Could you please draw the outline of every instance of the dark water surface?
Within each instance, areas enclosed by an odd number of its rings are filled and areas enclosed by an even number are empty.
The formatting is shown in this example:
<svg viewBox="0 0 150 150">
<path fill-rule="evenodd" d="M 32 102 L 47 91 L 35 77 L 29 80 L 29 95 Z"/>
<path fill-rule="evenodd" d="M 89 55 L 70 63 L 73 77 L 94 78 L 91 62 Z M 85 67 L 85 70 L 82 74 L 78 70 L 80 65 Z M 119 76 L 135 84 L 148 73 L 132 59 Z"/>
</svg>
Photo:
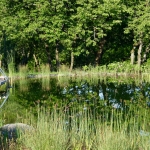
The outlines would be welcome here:
<svg viewBox="0 0 150 150">
<path fill-rule="evenodd" d="M 25 107 L 28 107 L 36 105 L 38 103 L 42 105 L 44 105 L 48 107 L 52 106 L 52 104 L 68 104 L 75 103 L 79 105 L 83 105 L 83 106 L 87 104 L 87 106 L 91 104 L 95 107 L 96 107 L 102 103 L 106 107 L 108 106 L 112 108 L 124 110 L 130 104 L 134 103 L 135 104 L 141 104 L 144 108 L 148 108 L 150 105 L 150 83 L 148 82 L 142 81 L 138 83 L 137 84 L 134 80 L 129 82 L 119 82 L 111 80 L 89 79 L 79 79 L 77 80 L 73 78 L 59 80 L 58 78 L 46 78 L 42 79 L 34 79 L 18 80 L 14 82 L 13 81 L 13 85 L 12 94 L 17 102 Z M 82 108 L 85 109 L 85 107 Z"/>
<path fill-rule="evenodd" d="M 30 79 L 23 79 L 17 80 L 12 82 L 12 88 L 10 93 L 10 97 L 4 109 L 8 111 L 14 111 L 13 113 L 21 114 L 22 109 L 36 108 L 37 105 L 43 106 L 50 109 L 52 107 L 63 108 L 64 112 L 70 113 L 74 109 L 77 116 L 81 112 L 88 112 L 91 118 L 98 119 L 101 121 L 107 120 L 109 122 L 112 118 L 112 111 L 120 112 L 122 121 L 129 120 L 133 118 L 136 122 L 138 119 L 139 125 L 141 128 L 143 121 L 149 129 L 150 122 L 150 118 L 148 114 L 150 113 L 150 83 L 142 80 L 138 81 L 130 80 L 122 81 L 124 80 L 115 80 L 108 78 L 103 79 L 95 78 L 97 79 L 87 78 L 82 78 L 78 79 L 62 77 L 60 78 L 52 78 L 34 79 L 36 78 Z M 13 123 L 14 119 L 11 120 Z M 8 117 L 11 118 L 11 116 Z"/>
</svg>

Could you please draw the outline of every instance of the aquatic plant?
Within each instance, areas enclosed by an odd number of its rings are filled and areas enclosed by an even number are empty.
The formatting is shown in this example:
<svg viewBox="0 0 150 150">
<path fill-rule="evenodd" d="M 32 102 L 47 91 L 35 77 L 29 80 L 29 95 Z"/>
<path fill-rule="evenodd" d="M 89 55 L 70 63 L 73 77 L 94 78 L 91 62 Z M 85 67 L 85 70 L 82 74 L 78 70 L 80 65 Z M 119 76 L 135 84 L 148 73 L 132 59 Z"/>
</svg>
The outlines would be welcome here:
<svg viewBox="0 0 150 150">
<path fill-rule="evenodd" d="M 100 119 L 93 119 L 88 110 L 83 110 L 78 113 L 77 114 L 75 109 L 70 112 L 64 112 L 64 110 L 58 109 L 57 110 L 55 106 L 52 111 L 50 111 L 43 109 L 38 109 L 38 118 L 35 126 L 36 130 L 32 135 L 25 135 L 21 137 L 19 141 L 21 145 L 25 145 L 28 148 L 35 150 L 39 149 L 42 150 L 75 150 L 73 149 L 80 150 L 86 149 L 89 150 L 99 150 L 103 149 L 108 150 L 116 150 L 143 149 L 147 149 L 150 145 L 150 138 L 149 134 L 142 134 L 138 127 L 138 123 L 136 119 L 132 118 L 125 120 L 124 123 L 121 120 L 121 116 L 119 112 L 112 110 L 112 114 L 111 121 L 107 123 L 107 116 L 105 122 L 103 119 L 103 123 Z"/>
</svg>

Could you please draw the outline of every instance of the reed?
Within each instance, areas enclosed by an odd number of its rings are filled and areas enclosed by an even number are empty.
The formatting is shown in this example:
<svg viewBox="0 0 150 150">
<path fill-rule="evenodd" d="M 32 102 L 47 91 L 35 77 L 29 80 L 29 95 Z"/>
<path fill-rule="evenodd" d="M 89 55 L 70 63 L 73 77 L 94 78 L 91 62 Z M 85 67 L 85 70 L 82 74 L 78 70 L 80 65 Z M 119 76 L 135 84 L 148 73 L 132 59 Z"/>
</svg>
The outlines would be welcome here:
<svg viewBox="0 0 150 150">
<path fill-rule="evenodd" d="M 8 68 L 9 76 L 11 79 L 14 75 L 15 77 L 15 66 L 13 60 L 14 59 L 10 60 L 9 64 L 8 62 Z"/>
<path fill-rule="evenodd" d="M 81 111 L 78 114 L 75 109 L 69 113 L 62 110 L 57 110 L 55 107 L 51 112 L 44 110 L 38 110 L 38 118 L 35 126 L 36 130 L 32 135 L 25 135 L 21 137 L 20 141 L 21 145 L 34 150 L 40 149 L 41 150 L 86 150 L 121 150 L 136 150 L 140 149 L 144 150 L 148 150 L 150 146 L 150 136 L 140 134 L 137 124 L 137 120 L 133 118 L 128 119 L 123 122 L 121 120 L 121 114 L 120 117 L 117 111 L 112 111 L 112 116 L 110 120 L 103 121 L 99 119 L 94 120 L 90 113 L 91 112 Z"/>
<path fill-rule="evenodd" d="M 19 74 L 19 78 L 23 78 L 27 77 L 28 71 L 28 67 L 25 65 L 19 65 L 18 70 Z"/>
<path fill-rule="evenodd" d="M 26 78 L 28 75 L 33 74 L 33 77 L 35 74 L 35 77 L 49 77 L 50 75 L 53 76 L 53 75 L 58 77 L 59 78 L 66 76 L 75 77 L 83 77 L 88 76 L 88 78 L 93 78 L 98 76 L 101 77 L 114 77 L 118 78 L 118 76 L 122 76 L 126 78 L 131 77 L 135 78 L 139 77 L 143 79 L 149 80 L 150 76 L 149 75 L 150 70 L 148 64 L 145 64 L 140 67 L 137 64 L 131 65 L 129 61 L 123 62 L 119 62 L 109 63 L 108 65 L 92 66 L 93 65 L 86 66 L 88 65 L 78 68 L 74 68 L 70 73 L 70 70 L 68 66 L 66 65 L 60 65 L 59 72 L 51 72 L 48 64 L 42 64 L 41 63 L 40 68 L 41 69 L 36 72 L 33 70 L 29 70 L 28 66 L 19 66 L 18 68 L 18 72 L 16 72 L 12 57 L 10 57 L 8 63 L 9 77 L 13 77 L 18 76 L 21 78 Z"/>
<path fill-rule="evenodd" d="M 63 73 L 70 72 L 69 66 L 62 64 L 61 66 L 60 64 L 59 71 L 60 72 L 65 72 Z"/>
<path fill-rule="evenodd" d="M 43 65 L 45 64 L 41 64 L 40 66 L 41 74 L 42 72 L 42 77 L 47 76 L 49 77 L 50 71 L 49 65 L 47 64 Z"/>
</svg>

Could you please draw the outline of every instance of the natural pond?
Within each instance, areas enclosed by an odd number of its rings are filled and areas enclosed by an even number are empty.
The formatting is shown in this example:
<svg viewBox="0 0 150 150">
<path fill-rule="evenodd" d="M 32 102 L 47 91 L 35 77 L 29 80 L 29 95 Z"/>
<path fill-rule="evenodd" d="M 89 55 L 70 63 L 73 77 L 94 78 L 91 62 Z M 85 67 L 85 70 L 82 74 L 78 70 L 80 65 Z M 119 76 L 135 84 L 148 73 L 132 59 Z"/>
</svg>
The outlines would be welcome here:
<svg viewBox="0 0 150 150">
<path fill-rule="evenodd" d="M 33 78 L 9 80 L 12 87 L 9 91 L 9 98 L 0 110 L 1 126 L 10 123 L 25 123 L 33 126 L 36 130 L 32 136 L 23 137 L 22 144 L 23 144 L 31 149 L 39 149 L 44 150 L 49 149 L 60 150 L 61 147 L 64 150 L 71 150 L 75 149 L 79 150 L 83 150 L 87 149 L 92 150 L 121 150 L 119 149 L 128 150 L 148 149 L 150 145 L 150 82 L 143 80 L 140 78 L 127 78 L 119 77 L 115 78 L 111 77 L 92 77 L 88 76 L 80 77 L 57 77 Z M 2 98 L 0 102 L 2 103 Z"/>
<path fill-rule="evenodd" d="M 150 83 L 145 81 L 140 80 L 136 81 L 133 79 L 124 80 L 122 79 L 117 80 L 112 78 L 86 78 L 58 77 L 54 78 L 32 78 L 15 80 L 11 82 L 13 88 L 10 91 L 10 96 L 8 100 L 4 106 L 1 110 L 4 118 L 5 118 L 2 123 L 10 123 L 17 122 L 24 118 L 26 112 L 32 109 L 33 114 L 36 115 L 36 111 L 37 106 L 42 106 L 47 109 L 56 108 L 58 111 L 61 107 L 62 112 L 67 115 L 64 120 L 64 123 L 69 125 L 76 120 L 82 119 L 81 117 L 83 113 L 87 115 L 91 122 L 98 121 L 104 123 L 105 121 L 109 125 L 112 120 L 117 120 L 121 124 L 127 121 L 129 122 L 128 127 L 129 127 L 136 123 L 138 129 L 141 130 L 149 131 L 150 119 L 149 112 L 150 114 Z"/>
</svg>

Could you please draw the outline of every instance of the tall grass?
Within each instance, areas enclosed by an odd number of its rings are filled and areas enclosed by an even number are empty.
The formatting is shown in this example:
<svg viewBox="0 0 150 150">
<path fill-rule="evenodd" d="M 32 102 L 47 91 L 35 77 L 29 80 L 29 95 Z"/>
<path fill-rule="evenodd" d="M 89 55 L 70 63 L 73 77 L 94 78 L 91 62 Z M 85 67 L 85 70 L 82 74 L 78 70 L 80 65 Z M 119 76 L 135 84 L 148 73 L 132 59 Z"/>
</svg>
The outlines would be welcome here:
<svg viewBox="0 0 150 150">
<path fill-rule="evenodd" d="M 59 72 L 50 72 L 50 69 L 48 64 L 41 64 L 40 66 L 40 70 L 36 72 L 31 70 L 29 72 L 29 70 L 28 66 L 19 66 L 18 68 L 19 72 L 18 73 L 19 77 L 25 77 L 29 74 L 33 74 L 37 75 L 38 73 L 38 77 L 49 77 L 50 73 L 51 75 L 54 74 L 59 76 L 57 77 L 65 76 L 78 77 L 82 77 L 87 76 L 91 78 L 95 77 L 96 76 L 112 76 L 118 78 L 118 76 L 129 77 L 142 77 L 142 79 L 150 80 L 150 76 L 149 73 L 150 71 L 149 66 L 149 62 L 144 64 L 140 67 L 137 64 L 131 65 L 129 61 L 124 61 L 126 62 L 118 62 L 110 63 L 107 65 L 94 66 L 90 65 L 88 66 L 86 65 L 79 68 L 74 68 L 70 73 L 70 70 L 68 66 L 66 65 L 60 65 Z M 15 68 L 12 55 L 10 56 L 8 60 L 8 63 L 9 77 L 11 77 L 17 74 L 15 71 Z"/>
<path fill-rule="evenodd" d="M 27 76 L 28 72 L 28 67 L 25 65 L 19 65 L 18 70 L 19 74 L 19 78 L 25 78 Z"/>
<path fill-rule="evenodd" d="M 70 72 L 69 66 L 62 64 L 64 65 L 60 65 L 59 72 L 63 72 L 66 73 Z"/>
<path fill-rule="evenodd" d="M 148 150 L 150 146 L 150 136 L 141 136 L 139 132 L 138 125 L 137 127 L 138 122 L 133 118 L 130 120 L 121 121 L 121 118 L 116 118 L 118 115 L 117 111 L 112 111 L 113 114 L 110 122 L 100 120 L 100 118 L 94 121 L 89 112 L 82 111 L 79 115 L 73 110 L 68 116 L 68 112 L 64 112 L 63 110 L 58 110 L 57 111 L 55 107 L 52 112 L 46 111 L 47 110 L 42 111 L 38 110 L 38 117 L 35 128 L 35 132 L 31 135 L 27 134 L 21 137 L 19 141 L 20 143 L 19 147 L 23 146 L 29 149 L 36 150 Z"/>
<path fill-rule="evenodd" d="M 14 84 L 13 83 L 13 77 L 14 77 L 16 73 L 14 59 L 13 52 L 10 52 L 10 54 L 8 54 L 7 61 L 8 66 L 8 70 L 7 74 L 8 74 L 10 80 L 8 81 L 10 81 L 10 85 Z M 4 71 L 6 72 L 5 69 Z"/>
<path fill-rule="evenodd" d="M 42 76 L 45 77 L 43 76 L 48 75 L 49 77 L 50 69 L 48 64 L 45 64 L 47 65 L 42 64 L 40 65 Z"/>
</svg>

